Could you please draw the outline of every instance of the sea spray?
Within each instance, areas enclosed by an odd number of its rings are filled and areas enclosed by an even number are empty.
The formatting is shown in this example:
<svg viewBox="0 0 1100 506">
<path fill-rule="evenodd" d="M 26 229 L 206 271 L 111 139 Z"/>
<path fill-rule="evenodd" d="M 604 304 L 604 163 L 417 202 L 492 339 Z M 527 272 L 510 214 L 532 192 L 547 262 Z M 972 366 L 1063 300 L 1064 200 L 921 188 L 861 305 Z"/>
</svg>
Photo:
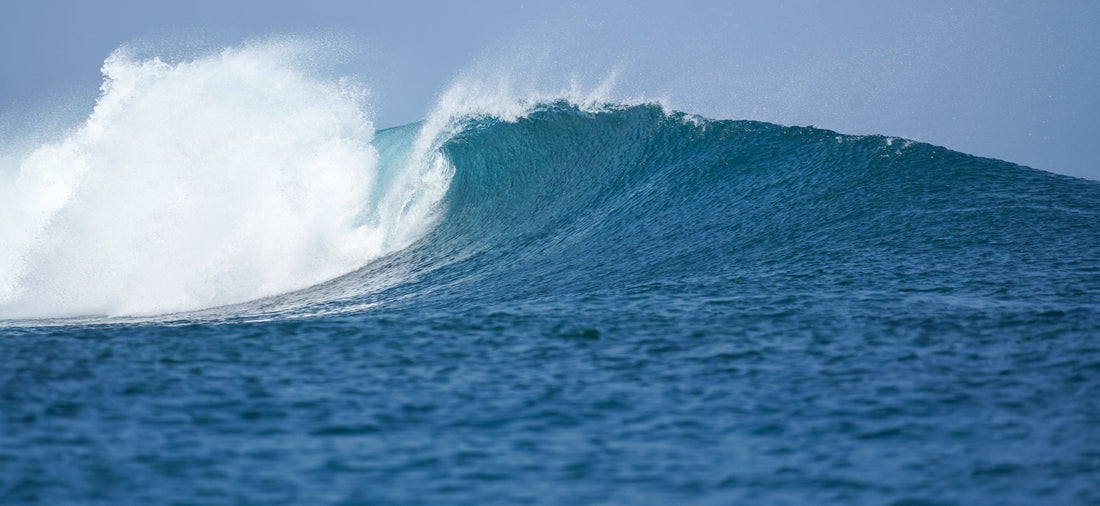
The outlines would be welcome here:
<svg viewBox="0 0 1100 506">
<path fill-rule="evenodd" d="M 376 189 L 378 157 L 363 91 L 352 82 L 317 79 L 299 64 L 300 49 L 277 44 L 254 44 L 175 64 L 131 57 L 124 47 L 104 61 L 102 93 L 86 122 L 63 138 L 42 145 L 21 160 L 18 168 L 2 175 L 4 244 L 0 248 L 0 315 L 5 317 L 164 313 L 233 303 L 303 288 L 348 271 L 413 239 L 419 227 L 385 215 L 373 224 L 358 219 L 388 199 L 386 188 Z M 401 192 L 415 191 L 419 178 L 402 178 Z M 387 237 L 401 229 L 401 237 Z"/>
</svg>

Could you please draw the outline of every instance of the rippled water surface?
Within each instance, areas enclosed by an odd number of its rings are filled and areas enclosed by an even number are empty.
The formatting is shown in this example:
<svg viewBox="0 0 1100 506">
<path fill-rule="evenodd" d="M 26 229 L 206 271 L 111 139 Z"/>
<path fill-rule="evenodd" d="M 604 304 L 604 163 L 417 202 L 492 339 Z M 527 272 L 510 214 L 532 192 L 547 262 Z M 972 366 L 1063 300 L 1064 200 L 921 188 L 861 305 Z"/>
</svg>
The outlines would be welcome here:
<svg viewBox="0 0 1100 506">
<path fill-rule="evenodd" d="M 164 317 L 6 321 L 0 332 L 0 502 L 121 504 L 304 503 L 1090 504 L 1100 496 L 1100 185 L 891 138 L 842 136 L 825 130 L 692 118 L 648 105 L 591 110 L 560 102 L 544 104 L 517 118 L 474 117 L 437 149 L 454 171 L 430 232 L 348 275 L 306 289 L 244 304 Z M 381 171 L 412 145 L 423 124 L 377 132 Z"/>
</svg>

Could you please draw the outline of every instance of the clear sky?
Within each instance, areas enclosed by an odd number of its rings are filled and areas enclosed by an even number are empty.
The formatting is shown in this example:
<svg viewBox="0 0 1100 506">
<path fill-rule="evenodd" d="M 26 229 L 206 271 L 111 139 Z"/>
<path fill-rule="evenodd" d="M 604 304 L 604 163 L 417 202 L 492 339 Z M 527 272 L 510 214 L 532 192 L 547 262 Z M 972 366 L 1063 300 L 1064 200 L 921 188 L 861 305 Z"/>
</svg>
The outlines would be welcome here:
<svg viewBox="0 0 1100 506">
<path fill-rule="evenodd" d="M 170 53 L 229 45 L 273 35 L 336 34 L 357 50 L 340 70 L 362 79 L 373 90 L 377 126 L 391 126 L 422 119 L 439 93 L 457 76 L 506 70 L 552 85 L 572 76 L 593 86 L 614 71 L 615 95 L 625 98 L 662 98 L 678 109 L 718 119 L 753 119 L 791 125 L 813 125 L 852 134 L 881 134 L 905 137 L 1064 174 L 1100 179 L 1100 165 L 1094 152 L 1100 129 L 1100 1 L 931 1 L 626 2 L 419 1 L 383 2 L 320 0 L 311 2 L 196 0 L 182 2 L 13 0 L 0 9 L 0 135 L 31 125 L 38 111 L 70 108 L 75 116 L 90 110 L 97 92 L 103 58 L 123 43 Z"/>
</svg>

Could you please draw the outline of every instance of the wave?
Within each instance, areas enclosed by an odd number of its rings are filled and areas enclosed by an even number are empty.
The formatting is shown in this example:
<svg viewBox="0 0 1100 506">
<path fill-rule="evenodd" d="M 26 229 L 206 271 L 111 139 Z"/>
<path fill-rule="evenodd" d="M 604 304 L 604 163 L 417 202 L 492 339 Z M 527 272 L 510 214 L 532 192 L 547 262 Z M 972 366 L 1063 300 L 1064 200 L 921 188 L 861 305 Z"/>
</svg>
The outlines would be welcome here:
<svg viewBox="0 0 1100 506">
<path fill-rule="evenodd" d="M 193 310 L 161 319 L 290 318 L 380 308 L 452 311 L 487 307 L 556 310 L 563 301 L 594 300 L 608 294 L 664 312 L 664 294 L 686 305 L 720 303 L 763 294 L 860 296 L 870 303 L 939 294 L 942 301 L 981 307 L 1023 300 L 1055 300 L 1069 287 L 1089 293 L 1100 248 L 1100 184 L 886 136 L 849 136 L 823 129 L 701 118 L 654 103 L 609 102 L 603 89 L 586 95 L 573 89 L 547 94 L 517 92 L 502 84 L 462 80 L 441 96 L 437 109 L 422 122 L 374 132 L 353 85 L 314 80 L 277 55 L 246 48 L 175 66 L 114 55 L 106 64 L 103 96 L 86 125 L 61 142 L 41 147 L 22 162 L 7 205 L 17 219 L 4 236 L 16 238 L 0 251 L 0 315 L 6 317 L 86 315 L 150 315 Z"/>
</svg>

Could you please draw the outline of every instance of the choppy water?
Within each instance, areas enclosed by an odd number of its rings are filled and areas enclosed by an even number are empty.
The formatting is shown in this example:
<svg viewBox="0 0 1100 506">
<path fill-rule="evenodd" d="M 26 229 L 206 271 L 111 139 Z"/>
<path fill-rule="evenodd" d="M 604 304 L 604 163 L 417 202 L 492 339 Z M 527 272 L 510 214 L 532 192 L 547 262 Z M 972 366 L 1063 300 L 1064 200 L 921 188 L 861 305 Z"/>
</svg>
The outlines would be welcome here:
<svg viewBox="0 0 1100 506">
<path fill-rule="evenodd" d="M 485 105 L 459 95 L 424 122 L 373 133 L 349 88 L 318 84 L 245 50 L 179 66 L 115 58 L 100 106 L 84 128 L 27 156 L 6 180 L 9 243 L 0 253 L 0 376 L 0 503 L 419 503 L 1088 504 L 1100 499 L 1100 184 L 899 139 L 744 121 L 715 121 L 641 105 L 538 99 Z M 197 117 L 172 100 L 230 93 Z M 165 110 L 181 116 L 158 132 L 149 122 Z M 226 92 L 275 76 L 283 86 L 256 85 L 243 96 Z M 239 125 L 265 125 L 267 136 L 240 135 Z"/>
</svg>

